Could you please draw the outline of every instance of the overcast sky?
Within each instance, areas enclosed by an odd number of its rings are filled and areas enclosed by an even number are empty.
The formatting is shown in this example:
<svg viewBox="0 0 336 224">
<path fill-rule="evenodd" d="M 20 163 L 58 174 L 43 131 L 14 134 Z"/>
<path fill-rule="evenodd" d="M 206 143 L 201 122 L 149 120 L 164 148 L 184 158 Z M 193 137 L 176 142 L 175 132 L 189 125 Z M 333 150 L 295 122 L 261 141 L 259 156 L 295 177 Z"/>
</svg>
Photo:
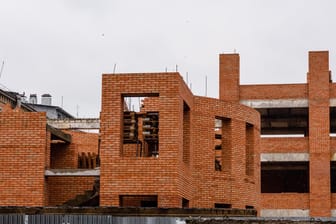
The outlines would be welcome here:
<svg viewBox="0 0 336 224">
<path fill-rule="evenodd" d="M 76 116 L 78 111 L 79 117 L 98 117 L 100 109 L 101 91 L 101 73 L 112 73 L 116 63 L 116 73 L 135 72 L 153 72 L 174 71 L 177 64 L 181 75 L 185 77 L 187 72 L 195 95 L 205 95 L 205 76 L 208 80 L 208 96 L 218 98 L 218 57 L 220 53 L 236 52 L 240 54 L 241 66 L 241 84 L 262 83 L 306 83 L 308 50 L 329 50 L 331 71 L 336 69 L 336 1 L 332 0 L 204 0 L 28 0 L 0 0 L 0 62 L 5 61 L 0 83 L 11 90 L 26 94 L 37 93 L 40 101 L 41 94 L 48 93 L 53 96 L 53 104 L 61 106 L 62 96 L 64 109 Z"/>
</svg>

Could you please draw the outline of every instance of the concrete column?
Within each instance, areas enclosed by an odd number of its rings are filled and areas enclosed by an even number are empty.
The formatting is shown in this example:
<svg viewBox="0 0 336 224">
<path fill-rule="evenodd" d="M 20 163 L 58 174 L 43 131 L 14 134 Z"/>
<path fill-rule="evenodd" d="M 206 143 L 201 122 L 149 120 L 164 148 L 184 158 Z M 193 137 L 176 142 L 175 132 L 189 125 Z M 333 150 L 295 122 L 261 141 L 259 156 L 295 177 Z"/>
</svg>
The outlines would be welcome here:
<svg viewBox="0 0 336 224">
<path fill-rule="evenodd" d="M 220 64 L 219 71 L 220 69 L 219 82 L 219 98 L 222 100 L 234 102 L 239 102 L 239 86 L 240 82 L 239 79 L 240 73 L 239 71 L 240 67 L 240 63 L 239 54 L 221 54 L 220 57 Z"/>
<path fill-rule="evenodd" d="M 329 111 L 329 89 L 330 77 L 328 53 L 326 50 L 322 52 L 309 52 L 309 71 L 307 76 L 308 82 L 309 108 L 309 142 L 310 164 L 310 216 L 321 217 L 325 217 L 330 216 L 331 201 L 330 184 L 330 139 L 329 134 L 330 130 Z"/>
</svg>

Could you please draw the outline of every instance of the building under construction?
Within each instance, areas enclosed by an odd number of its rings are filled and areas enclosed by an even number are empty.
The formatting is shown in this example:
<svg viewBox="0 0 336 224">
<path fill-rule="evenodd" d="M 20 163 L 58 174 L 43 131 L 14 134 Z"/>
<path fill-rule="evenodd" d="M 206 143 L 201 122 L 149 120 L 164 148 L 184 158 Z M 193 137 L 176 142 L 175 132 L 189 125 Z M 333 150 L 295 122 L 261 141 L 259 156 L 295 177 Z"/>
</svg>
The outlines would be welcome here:
<svg viewBox="0 0 336 224">
<path fill-rule="evenodd" d="M 0 117 L 1 154 L 0 171 L 2 178 L 0 185 L 0 206 L 44 206 L 68 204 L 85 205 L 92 203 L 101 206 L 134 207 L 188 208 L 225 208 L 256 209 L 261 216 L 300 216 L 325 217 L 336 216 L 336 143 L 334 135 L 336 131 L 336 83 L 332 84 L 328 52 L 309 52 L 309 66 L 305 84 L 239 85 L 239 54 L 221 54 L 219 62 L 219 99 L 194 96 L 179 73 L 104 74 L 102 78 L 102 102 L 99 135 L 71 130 L 77 125 L 63 125 L 72 121 L 48 120 L 44 112 L 35 112 L 29 104 L 18 108 L 13 100 L 2 97 Z M 88 196 L 80 201 L 77 196 L 91 189 Z M 137 102 L 136 108 L 130 106 L 129 101 Z M 94 154 L 99 154 L 99 159 L 91 159 Z M 98 160 L 101 166 L 96 168 Z M 97 189 L 97 180 L 101 185 Z"/>
</svg>

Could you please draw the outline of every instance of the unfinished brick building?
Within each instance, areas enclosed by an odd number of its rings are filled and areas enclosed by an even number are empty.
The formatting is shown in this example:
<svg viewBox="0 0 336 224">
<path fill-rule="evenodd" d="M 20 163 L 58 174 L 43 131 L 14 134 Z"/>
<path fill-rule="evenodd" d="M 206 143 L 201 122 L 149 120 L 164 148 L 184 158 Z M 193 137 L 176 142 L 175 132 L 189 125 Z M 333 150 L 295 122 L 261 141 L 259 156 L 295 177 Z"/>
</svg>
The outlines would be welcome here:
<svg viewBox="0 0 336 224">
<path fill-rule="evenodd" d="M 309 52 L 309 65 L 306 84 L 260 85 L 239 85 L 239 75 L 231 79 L 222 76 L 221 89 L 224 93 L 228 89 L 233 93 L 236 101 L 257 109 L 261 115 L 261 181 L 261 215 L 268 216 L 336 216 L 336 197 L 335 146 L 336 141 L 334 136 L 335 130 L 336 106 L 335 102 L 336 96 L 336 85 L 332 82 L 329 67 L 329 56 L 327 51 Z"/>
<path fill-rule="evenodd" d="M 331 73 L 329 69 L 328 52 L 309 52 L 309 66 L 306 84 L 239 85 L 239 54 L 226 54 L 220 55 L 219 99 L 215 99 L 193 96 L 178 73 L 138 74 L 123 74 L 103 75 L 102 111 L 101 116 L 102 161 L 101 174 L 101 205 L 126 206 L 193 207 L 212 207 L 257 208 L 261 216 L 336 216 L 336 172 L 335 139 L 332 134 L 336 132 L 336 86 L 331 80 Z M 139 96 L 144 98 L 139 112 L 132 112 L 125 104 L 125 99 Z"/>
<path fill-rule="evenodd" d="M 107 74 L 103 75 L 101 123 L 101 141 L 100 206 L 141 206 L 176 207 L 221 208 L 259 208 L 259 188 L 260 179 L 259 155 L 260 115 L 256 110 L 240 104 L 232 99 L 221 100 L 203 97 L 194 96 L 178 73 L 150 73 L 146 74 Z M 221 73 L 223 77 L 238 74 L 238 70 L 224 59 Z M 141 107 L 138 112 L 133 111 L 129 106 L 125 105 L 128 99 L 142 97 Z"/>
<path fill-rule="evenodd" d="M 95 180 L 95 176 L 99 176 L 99 172 L 87 172 L 79 167 L 79 160 L 82 153 L 94 153 L 98 154 L 98 134 L 73 131 L 69 130 L 65 131 L 54 128 L 47 124 L 46 112 L 36 112 L 31 107 L 18 103 L 16 97 L 10 98 L 5 94 L 1 94 L 0 107 L 0 206 L 52 206 L 61 205 L 72 199 L 75 199 L 77 195 L 82 195 L 87 191 L 93 190 Z M 91 195 L 87 196 L 87 201 Z"/>
<path fill-rule="evenodd" d="M 10 96 L 0 95 L 0 175 L 0 206 L 37 206 L 60 205 L 87 190 L 91 190 L 95 178 L 100 176 L 100 206 L 183 207 L 214 208 L 256 208 L 261 216 L 336 216 L 336 84 L 331 81 L 328 52 L 309 52 L 309 65 L 306 84 L 242 85 L 239 81 L 239 54 L 220 54 L 219 79 L 219 99 L 194 96 L 178 73 L 116 74 L 104 74 L 102 84 L 102 105 L 100 129 L 100 153 L 101 169 L 88 171 L 78 170 L 78 152 L 99 152 L 98 135 L 66 130 L 58 130 L 47 125 L 46 113 L 35 112 L 29 106 L 17 109 Z M 128 104 L 129 100 L 139 100 L 137 109 Z"/>
</svg>

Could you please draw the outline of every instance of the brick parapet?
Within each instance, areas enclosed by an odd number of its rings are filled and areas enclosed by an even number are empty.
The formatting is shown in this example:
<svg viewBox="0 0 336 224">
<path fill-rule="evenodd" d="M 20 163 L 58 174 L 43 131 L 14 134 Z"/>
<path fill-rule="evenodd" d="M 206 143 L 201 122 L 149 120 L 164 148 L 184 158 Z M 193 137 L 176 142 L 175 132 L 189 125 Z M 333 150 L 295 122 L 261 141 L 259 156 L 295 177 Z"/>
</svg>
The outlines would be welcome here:
<svg viewBox="0 0 336 224">
<path fill-rule="evenodd" d="M 253 99 L 299 99 L 308 98 L 308 89 L 307 84 L 273 84 L 263 85 L 260 84 L 256 85 L 240 85 L 240 100 Z"/>
</svg>

